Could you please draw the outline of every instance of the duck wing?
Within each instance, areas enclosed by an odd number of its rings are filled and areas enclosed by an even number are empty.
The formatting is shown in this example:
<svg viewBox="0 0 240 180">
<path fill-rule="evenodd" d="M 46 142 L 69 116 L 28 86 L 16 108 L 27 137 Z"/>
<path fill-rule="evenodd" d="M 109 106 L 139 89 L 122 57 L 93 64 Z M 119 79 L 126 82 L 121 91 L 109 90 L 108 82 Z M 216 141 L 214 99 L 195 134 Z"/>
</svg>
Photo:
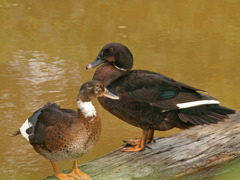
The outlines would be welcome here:
<svg viewBox="0 0 240 180">
<path fill-rule="evenodd" d="M 205 91 L 174 80 L 170 78 L 160 74 L 149 71 L 143 70 L 133 70 L 126 75 L 120 78 L 114 83 L 110 85 L 109 89 L 114 91 L 116 91 L 112 93 L 116 93 L 126 99 L 133 101 L 145 102 L 158 107 L 163 111 L 173 110 L 180 109 L 183 107 L 191 106 L 197 106 L 193 102 L 204 100 L 213 100 L 212 103 L 218 104 L 219 102 L 213 97 L 203 94 L 199 93 L 199 91 L 205 92 Z M 184 104 L 182 103 L 193 103 L 191 104 Z M 207 101 L 204 102 L 207 103 Z"/>
<path fill-rule="evenodd" d="M 31 144 L 42 144 L 45 142 L 46 138 L 46 134 L 53 128 L 61 128 L 62 123 L 65 127 L 71 126 L 70 125 L 72 119 L 77 117 L 77 112 L 69 109 L 60 109 L 60 108 L 57 104 L 53 103 L 47 103 L 44 107 L 34 113 L 29 119 L 30 121 L 34 122 L 30 128 L 25 131 L 29 134 L 29 140 Z"/>
</svg>

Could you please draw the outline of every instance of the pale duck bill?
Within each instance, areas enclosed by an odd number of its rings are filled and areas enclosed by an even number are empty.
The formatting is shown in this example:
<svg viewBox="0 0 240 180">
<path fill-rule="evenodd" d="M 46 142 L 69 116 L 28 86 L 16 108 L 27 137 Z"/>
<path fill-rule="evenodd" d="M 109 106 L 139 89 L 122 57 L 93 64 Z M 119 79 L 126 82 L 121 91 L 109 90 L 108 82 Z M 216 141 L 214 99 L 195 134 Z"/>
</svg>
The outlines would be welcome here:
<svg viewBox="0 0 240 180">
<path fill-rule="evenodd" d="M 105 91 L 103 95 L 103 96 L 107 97 L 111 99 L 116 99 L 114 100 L 120 99 L 119 96 L 116 95 L 112 93 L 106 88 L 105 87 Z"/>
</svg>

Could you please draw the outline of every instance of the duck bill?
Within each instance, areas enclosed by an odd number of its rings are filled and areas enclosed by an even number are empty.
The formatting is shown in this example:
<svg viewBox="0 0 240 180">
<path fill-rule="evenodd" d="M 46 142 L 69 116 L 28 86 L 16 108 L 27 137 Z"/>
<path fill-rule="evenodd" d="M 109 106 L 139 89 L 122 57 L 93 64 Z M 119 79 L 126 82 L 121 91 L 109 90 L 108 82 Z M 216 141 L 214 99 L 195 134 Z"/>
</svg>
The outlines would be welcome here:
<svg viewBox="0 0 240 180">
<path fill-rule="evenodd" d="M 116 99 L 114 100 L 119 99 L 119 96 L 116 95 L 112 93 L 108 90 L 105 88 L 105 92 L 104 92 L 103 96 L 107 97 L 111 99 Z"/>
<path fill-rule="evenodd" d="M 98 55 L 95 60 L 86 66 L 86 69 L 89 69 L 94 68 L 103 63 L 107 61 L 103 59 L 102 58 L 100 55 Z"/>
</svg>

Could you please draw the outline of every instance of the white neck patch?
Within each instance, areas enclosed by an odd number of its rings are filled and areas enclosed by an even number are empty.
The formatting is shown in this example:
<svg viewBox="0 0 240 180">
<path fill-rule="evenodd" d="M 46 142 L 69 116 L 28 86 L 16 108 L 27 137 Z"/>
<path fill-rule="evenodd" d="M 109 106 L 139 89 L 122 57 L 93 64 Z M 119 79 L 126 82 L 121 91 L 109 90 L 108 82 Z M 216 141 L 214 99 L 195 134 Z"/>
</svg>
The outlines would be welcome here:
<svg viewBox="0 0 240 180">
<path fill-rule="evenodd" d="M 78 107 L 81 111 L 83 114 L 85 118 L 90 117 L 96 116 L 96 110 L 91 101 L 89 102 L 84 102 L 80 100 L 77 101 Z"/>
</svg>

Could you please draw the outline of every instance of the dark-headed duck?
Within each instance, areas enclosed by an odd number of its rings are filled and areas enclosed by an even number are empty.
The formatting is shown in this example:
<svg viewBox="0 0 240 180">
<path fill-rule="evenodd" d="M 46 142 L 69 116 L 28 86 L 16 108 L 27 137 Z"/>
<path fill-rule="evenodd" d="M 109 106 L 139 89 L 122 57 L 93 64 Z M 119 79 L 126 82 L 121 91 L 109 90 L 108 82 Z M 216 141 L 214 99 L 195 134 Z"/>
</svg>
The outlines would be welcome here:
<svg viewBox="0 0 240 180">
<path fill-rule="evenodd" d="M 228 114 L 232 114 L 236 112 L 233 110 L 219 105 L 220 102 L 215 98 L 205 94 L 200 93 L 202 90 L 174 80 L 173 79 L 157 73 L 145 70 L 131 70 L 133 65 L 133 56 L 129 49 L 125 45 L 118 43 L 111 43 L 104 46 L 95 60 L 86 67 L 88 69 L 93 68 L 101 64 L 103 64 L 97 68 L 93 77 L 93 80 L 99 80 L 113 93 L 121 98 L 117 101 L 112 100 L 104 97 L 99 97 L 98 99 L 101 105 L 108 111 L 122 120 L 143 130 L 141 141 L 134 146 L 123 148 L 122 151 L 140 151 L 145 149 L 147 143 L 153 141 L 154 131 L 155 130 L 165 131 L 175 127 L 182 129 L 188 128 L 194 125 L 199 125 L 215 123 L 223 120 L 228 117 Z"/>
<path fill-rule="evenodd" d="M 103 96 L 114 99 L 118 99 L 118 97 L 107 90 L 101 82 L 95 80 L 87 82 L 81 86 L 77 99 L 78 108 L 77 111 L 69 109 L 61 109 L 56 103 L 48 103 L 38 110 L 30 117 L 26 121 L 14 135 L 15 136 L 21 133 L 30 143 L 34 147 L 35 151 L 51 161 L 54 172 L 59 179 L 82 179 L 86 180 L 91 178 L 86 174 L 78 169 L 77 161 L 76 159 L 91 151 L 94 147 L 99 139 L 101 128 L 101 122 L 91 101 L 93 98 Z M 69 174 L 60 173 L 56 165 L 55 161 L 64 161 L 66 160 L 74 160 L 73 171 Z"/>
</svg>

